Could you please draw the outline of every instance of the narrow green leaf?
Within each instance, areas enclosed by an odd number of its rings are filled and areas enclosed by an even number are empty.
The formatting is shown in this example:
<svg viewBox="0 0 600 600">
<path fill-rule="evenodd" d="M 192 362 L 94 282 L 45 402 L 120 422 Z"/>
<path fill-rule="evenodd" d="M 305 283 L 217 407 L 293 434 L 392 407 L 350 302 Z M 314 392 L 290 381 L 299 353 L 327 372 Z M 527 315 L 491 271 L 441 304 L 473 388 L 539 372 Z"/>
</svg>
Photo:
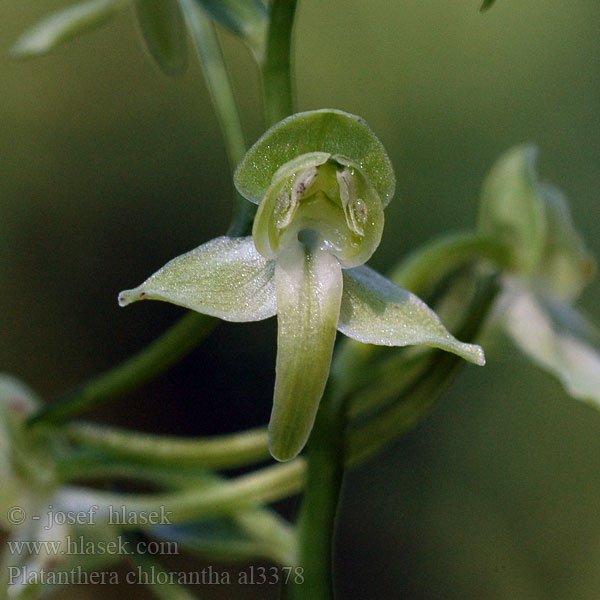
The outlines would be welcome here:
<svg viewBox="0 0 600 600">
<path fill-rule="evenodd" d="M 545 211 L 535 167 L 537 152 L 534 146 L 524 145 L 512 149 L 502 156 L 493 167 L 484 184 L 479 215 L 479 231 L 485 235 L 489 235 L 505 243 L 512 253 L 515 270 L 522 275 L 529 276 L 538 268 L 544 248 L 546 231 Z"/>
<path fill-rule="evenodd" d="M 456 354 L 469 361 L 479 365 L 485 364 L 484 352 L 480 346 L 463 343 L 455 339 L 445 328 L 436 314 L 421 300 L 413 294 L 397 286 L 365 265 L 343 271 L 344 287 L 338 329 L 347 336 L 364 343 L 391 346 L 403 346 L 417 344 L 422 344 L 442 349 Z"/>
<path fill-rule="evenodd" d="M 484 12 L 488 10 L 495 2 L 495 0 L 484 0 L 480 8 L 480 12 Z"/>
<path fill-rule="evenodd" d="M 504 298 L 508 305 L 504 316 L 506 329 L 518 348 L 535 363 L 558 378 L 567 392 L 574 398 L 591 402 L 596 408 L 600 408 L 600 352 L 598 348 L 599 337 L 592 325 L 588 323 L 567 303 L 552 303 L 541 300 L 528 290 L 518 288 L 506 292 L 513 295 L 512 302 Z"/>
<path fill-rule="evenodd" d="M 278 258 L 275 271 L 278 311 L 278 346 L 274 403 L 269 426 L 271 454 L 279 461 L 289 460 L 300 452 L 308 439 L 328 377 L 339 314 L 342 290 L 341 266 L 335 257 L 321 250 L 311 250 L 297 244 L 284 250 Z"/>
<path fill-rule="evenodd" d="M 261 51 L 265 41 L 265 36 L 269 18 L 266 6 L 259 0 L 193 0 L 198 3 L 220 24 L 247 41 L 251 48 L 256 51 Z"/>
<path fill-rule="evenodd" d="M 104 24 L 118 12 L 134 0 L 89 0 L 78 4 L 71 5 L 51 15 L 40 22 L 20 37 L 11 50 L 11 54 L 18 58 L 32 57 L 42 55 L 49 52 L 62 43 L 83 34 Z"/>
<path fill-rule="evenodd" d="M 388 204 L 394 194 L 395 178 L 390 161 L 381 143 L 362 118 L 332 108 L 295 114 L 273 126 L 253 145 L 237 168 L 234 179 L 238 191 L 251 202 L 260 203 L 272 182 L 273 177 L 279 168 L 301 155 L 311 153 L 328 153 L 334 155 L 338 154 L 354 162 L 360 167 L 379 196 L 384 206 Z"/>
<path fill-rule="evenodd" d="M 186 28 L 183 15 L 177 0 L 136 0 L 135 5 L 137 19 L 147 50 L 162 70 L 168 75 L 175 75 L 184 71 L 187 63 Z"/>
<path fill-rule="evenodd" d="M 125 306 L 138 300 L 149 299 L 166 301 L 226 320 L 239 322 L 260 320 L 273 316 L 276 312 L 276 301 L 274 279 L 274 263 L 263 258 L 256 250 L 251 237 L 233 238 L 222 236 L 172 260 L 138 287 L 120 293 L 119 304 Z"/>
</svg>

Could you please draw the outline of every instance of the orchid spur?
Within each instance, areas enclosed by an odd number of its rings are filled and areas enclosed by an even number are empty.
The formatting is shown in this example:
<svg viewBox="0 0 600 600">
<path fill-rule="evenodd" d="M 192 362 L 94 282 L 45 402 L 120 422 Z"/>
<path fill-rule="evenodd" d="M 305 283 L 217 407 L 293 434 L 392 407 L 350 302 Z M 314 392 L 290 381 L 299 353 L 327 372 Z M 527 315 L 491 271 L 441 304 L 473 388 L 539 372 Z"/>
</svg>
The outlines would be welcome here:
<svg viewBox="0 0 600 600">
<path fill-rule="evenodd" d="M 481 347 L 459 342 L 448 332 L 434 312 L 415 296 L 364 265 L 380 243 L 384 220 L 383 210 L 394 194 L 395 180 L 391 164 L 380 142 L 361 118 L 336 110 L 326 109 L 296 114 L 273 126 L 254 144 L 236 170 L 235 183 L 242 196 L 259 205 L 251 236 L 239 238 L 221 236 L 169 262 L 141 285 L 121 293 L 118 302 L 123 306 L 141 299 L 160 299 L 230 321 L 255 321 L 278 315 L 278 346 L 273 407 L 269 427 L 271 454 L 278 460 L 289 460 L 300 452 L 308 439 L 328 377 L 337 330 L 363 343 L 393 346 L 423 344 L 452 352 L 480 366 L 485 362 Z"/>
</svg>

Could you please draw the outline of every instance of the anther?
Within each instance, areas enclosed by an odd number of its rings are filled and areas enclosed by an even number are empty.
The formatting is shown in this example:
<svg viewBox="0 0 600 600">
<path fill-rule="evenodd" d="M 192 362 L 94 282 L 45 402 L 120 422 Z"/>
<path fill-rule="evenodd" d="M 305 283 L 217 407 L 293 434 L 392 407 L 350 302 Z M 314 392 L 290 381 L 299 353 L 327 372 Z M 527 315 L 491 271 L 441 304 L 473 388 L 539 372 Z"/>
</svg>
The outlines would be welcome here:
<svg viewBox="0 0 600 600">
<path fill-rule="evenodd" d="M 282 229 L 288 226 L 292 220 L 297 204 L 298 203 L 293 201 L 289 191 L 282 191 L 278 197 L 275 206 L 274 211 L 276 219 L 276 225 L 278 229 Z"/>
<path fill-rule="evenodd" d="M 312 167 L 300 173 L 295 180 L 292 189 L 292 203 L 295 203 L 304 197 L 309 188 L 314 184 L 318 176 L 318 171 L 316 167 Z"/>
<path fill-rule="evenodd" d="M 362 199 L 356 198 L 354 179 L 352 172 L 347 168 L 336 173 L 340 192 L 340 198 L 346 219 L 347 225 L 353 232 L 362 237 L 364 236 L 364 230 L 363 226 L 367 219 L 367 207 L 365 203 Z"/>
</svg>

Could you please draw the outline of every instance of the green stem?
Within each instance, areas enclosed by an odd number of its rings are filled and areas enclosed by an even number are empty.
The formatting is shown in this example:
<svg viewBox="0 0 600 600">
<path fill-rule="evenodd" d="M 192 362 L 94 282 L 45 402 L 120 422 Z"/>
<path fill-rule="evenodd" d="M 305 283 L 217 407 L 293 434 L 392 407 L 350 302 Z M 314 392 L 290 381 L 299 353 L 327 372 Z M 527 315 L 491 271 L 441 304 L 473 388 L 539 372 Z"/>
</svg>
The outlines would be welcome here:
<svg viewBox="0 0 600 600">
<path fill-rule="evenodd" d="M 297 540 L 294 528 L 273 510 L 266 508 L 260 508 L 250 511 L 236 513 L 232 518 L 239 527 L 254 539 L 266 545 L 270 550 L 270 559 L 283 566 L 297 566 Z"/>
<path fill-rule="evenodd" d="M 58 462 L 58 475 L 62 484 L 89 479 L 104 479 L 132 481 L 150 483 L 169 490 L 193 489 L 205 495 L 209 490 L 216 490 L 228 482 L 220 476 L 195 469 L 191 469 L 129 463 L 119 458 L 113 459 L 94 453 L 87 452 L 80 454 L 70 455 Z M 266 507 L 259 507 L 230 514 L 231 519 L 254 540 L 255 545 L 261 549 L 262 555 L 282 565 L 295 565 L 297 560 L 296 539 L 293 527 L 274 511 Z"/>
<path fill-rule="evenodd" d="M 267 432 L 265 428 L 253 429 L 238 433 L 209 438 L 187 439 L 134 432 L 117 428 L 84 423 L 74 423 L 67 426 L 65 432 L 69 439 L 85 447 L 97 449 L 134 461 L 156 465 L 193 466 L 197 468 L 210 468 L 215 469 L 234 468 L 266 460 L 269 456 Z"/>
<path fill-rule="evenodd" d="M 462 232 L 448 235 L 438 239 L 411 254 L 399 264 L 397 268 L 390 274 L 390 279 L 401 286 L 420 296 L 424 295 L 433 284 L 463 264 L 471 260 L 488 260 L 498 266 L 506 268 L 510 266 L 509 256 L 509 250 L 506 245 L 488 237 L 472 232 Z"/>
<path fill-rule="evenodd" d="M 117 494 L 76 487 L 63 487 L 56 502 L 63 503 L 78 510 L 85 510 L 95 503 L 99 508 L 97 514 L 99 520 L 108 519 L 110 508 L 117 509 L 125 505 L 127 513 L 144 515 L 155 512 L 160 513 L 166 511 L 170 523 L 178 523 L 208 517 L 233 514 L 240 511 L 255 508 L 257 504 L 270 503 L 298 493 L 304 483 L 306 465 L 304 459 L 298 458 L 287 463 L 270 466 L 222 483 L 217 486 L 200 485 L 170 493 L 161 493 L 144 495 L 136 494 Z M 140 527 L 134 523 L 126 523 L 125 527 Z"/>
<path fill-rule="evenodd" d="M 88 451 L 71 453 L 61 458 L 57 462 L 56 472 L 61 483 L 66 484 L 90 480 L 105 479 L 149 483 L 162 488 L 176 489 L 198 487 L 207 483 L 207 477 L 206 472 L 189 468 L 174 468 L 170 466 L 131 463 L 119 458 Z"/>
<path fill-rule="evenodd" d="M 387 402 L 390 398 L 397 397 L 416 380 L 430 367 L 432 355 L 436 351 L 430 348 L 418 347 L 413 347 L 394 352 L 388 358 L 370 364 L 368 368 L 360 367 L 363 371 L 363 375 L 356 380 L 356 385 L 348 395 L 347 402 L 349 420 L 363 418 Z"/>
<path fill-rule="evenodd" d="M 271 8 L 271 17 L 267 37 L 265 57 L 261 67 L 263 87 L 265 115 L 267 126 L 273 125 L 294 112 L 294 105 L 292 83 L 291 54 L 292 50 L 292 34 L 297 0 L 273 0 Z"/>
<path fill-rule="evenodd" d="M 193 42 L 204 71 L 206 82 L 223 135 L 232 172 L 245 154 L 247 149 L 238 108 L 215 27 L 211 19 L 196 0 L 180 0 L 188 22 Z M 256 209 L 255 205 L 245 199 L 235 191 L 233 213 L 228 234 L 234 237 L 248 235 Z"/>
<path fill-rule="evenodd" d="M 364 461 L 382 450 L 401 435 L 415 426 L 429 411 L 439 396 L 450 383 L 462 365 L 462 359 L 447 353 L 443 356 L 441 351 L 437 351 L 440 355 L 432 362 L 431 367 L 424 376 L 395 402 L 386 407 L 376 416 L 367 421 L 349 435 L 348 454 L 347 458 L 350 465 L 357 464 Z"/>
<path fill-rule="evenodd" d="M 208 88 L 222 131 L 232 171 L 243 157 L 246 151 L 246 144 L 244 138 L 241 120 L 216 31 L 211 19 L 195 0 L 179 0 L 184 10 L 191 33 L 194 45 L 203 68 Z"/>
<path fill-rule="evenodd" d="M 300 554 L 298 564 L 304 569 L 303 573 L 304 579 L 302 583 L 290 582 L 289 592 L 291 600 L 331 600 L 334 596 L 332 565 L 335 519 L 343 477 L 344 457 L 344 437 L 345 421 L 341 404 L 336 396 L 326 394 L 321 403 L 313 431 L 309 440 L 307 451 L 307 460 L 308 466 L 304 497 L 298 521 L 299 550 Z"/>
<path fill-rule="evenodd" d="M 124 396 L 161 374 L 187 354 L 209 333 L 218 321 L 208 316 L 196 313 L 189 313 L 152 343 L 137 354 L 111 370 L 69 392 L 52 404 L 45 407 L 30 419 L 30 423 L 47 422 L 58 422 Z"/>
</svg>

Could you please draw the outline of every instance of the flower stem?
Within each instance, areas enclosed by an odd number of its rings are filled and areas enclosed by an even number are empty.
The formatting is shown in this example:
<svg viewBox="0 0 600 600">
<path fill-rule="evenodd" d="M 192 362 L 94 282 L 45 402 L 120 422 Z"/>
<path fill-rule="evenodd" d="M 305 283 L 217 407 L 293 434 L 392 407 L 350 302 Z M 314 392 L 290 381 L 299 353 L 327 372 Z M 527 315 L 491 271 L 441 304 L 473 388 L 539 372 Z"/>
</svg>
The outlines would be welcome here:
<svg viewBox="0 0 600 600">
<path fill-rule="evenodd" d="M 63 484 L 68 484 L 74 481 L 105 479 L 146 482 L 172 492 L 195 489 L 199 496 L 216 493 L 224 484 L 230 488 L 233 482 L 205 471 L 183 467 L 131 463 L 121 458 L 110 458 L 90 451 L 64 457 L 58 466 L 58 474 Z M 282 565 L 296 565 L 297 557 L 296 540 L 294 528 L 273 510 L 262 505 L 228 515 L 253 541 L 261 554 Z M 300 468 L 297 472 L 299 483 L 294 485 L 301 485 L 302 473 Z"/>
<path fill-rule="evenodd" d="M 116 367 L 67 393 L 52 404 L 43 408 L 30 419 L 29 424 L 41 422 L 58 422 L 124 396 L 129 392 L 152 380 L 178 361 L 194 348 L 212 329 L 218 321 L 208 316 L 196 313 L 189 313 L 148 346 Z"/>
<path fill-rule="evenodd" d="M 85 447 L 103 451 L 136 462 L 155 465 L 192 466 L 196 468 L 210 468 L 214 469 L 235 468 L 266 460 L 269 456 L 268 443 L 268 436 L 265 428 L 252 429 L 238 433 L 207 438 L 190 439 L 139 433 L 107 426 L 96 425 L 89 423 L 73 423 L 68 426 L 65 432 L 69 439 Z"/>
<path fill-rule="evenodd" d="M 232 172 L 242 159 L 247 149 L 238 108 L 215 27 L 211 19 L 196 0 L 180 0 L 188 22 L 193 42 L 203 68 L 207 85 L 222 132 Z M 233 212 L 228 234 L 232 236 L 243 236 L 248 234 L 257 208 L 235 191 Z"/>
<path fill-rule="evenodd" d="M 504 244 L 485 236 L 470 231 L 446 235 L 428 244 L 410 255 L 400 263 L 396 269 L 390 274 L 390 279 L 398 285 L 406 288 L 418 296 L 423 296 L 430 286 L 468 261 L 484 259 L 504 268 L 509 267 L 509 248 Z"/>
<path fill-rule="evenodd" d="M 297 566 L 297 540 L 294 528 L 273 510 L 268 508 L 258 508 L 253 510 L 234 514 L 233 519 L 236 524 L 250 536 L 270 548 L 271 559 L 283 566 Z"/>
<path fill-rule="evenodd" d="M 345 420 L 339 396 L 326 392 L 318 412 L 316 422 L 307 447 L 307 473 L 304 497 L 298 521 L 299 553 L 298 565 L 303 568 L 304 579 L 302 583 L 290 580 L 289 597 L 293 600 L 331 600 L 334 595 L 332 566 L 335 520 L 343 476 L 344 460 L 344 438 Z"/>
<path fill-rule="evenodd" d="M 299 458 L 284 464 L 276 464 L 230 480 L 224 480 L 221 484 L 214 486 L 199 485 L 168 493 L 146 494 L 120 494 L 103 492 L 85 488 L 63 486 L 57 497 L 57 504 L 68 506 L 77 510 L 85 510 L 95 503 L 99 508 L 97 512 L 99 520 L 108 519 L 111 509 L 117 510 L 124 506 L 127 514 L 145 514 L 166 512 L 169 522 L 174 524 L 207 517 L 227 515 L 254 508 L 258 505 L 273 502 L 297 493 L 304 483 L 306 464 L 303 459 Z M 129 521 L 124 527 L 135 527 L 140 525 Z"/>
<path fill-rule="evenodd" d="M 89 480 L 109 479 L 113 481 L 118 480 L 149 483 L 156 487 L 173 489 L 189 488 L 206 484 L 207 480 L 206 471 L 201 471 L 190 468 L 176 468 L 169 466 L 133 463 L 118 457 L 113 457 L 93 451 L 79 451 L 62 456 L 57 462 L 57 475 L 62 484 L 80 483 Z"/>
<path fill-rule="evenodd" d="M 232 171 L 244 155 L 246 148 L 242 126 L 233 90 L 231 85 L 216 31 L 211 19 L 195 0 L 180 0 L 191 32 L 194 45 L 203 68 L 208 88 L 223 134 Z"/>
<path fill-rule="evenodd" d="M 265 117 L 267 125 L 270 126 L 290 115 L 294 112 L 294 105 L 292 83 L 291 54 L 292 50 L 292 34 L 297 0 L 273 0 L 271 8 L 271 17 L 267 35 L 267 40 L 265 56 L 261 67 L 263 87 Z"/>
</svg>

